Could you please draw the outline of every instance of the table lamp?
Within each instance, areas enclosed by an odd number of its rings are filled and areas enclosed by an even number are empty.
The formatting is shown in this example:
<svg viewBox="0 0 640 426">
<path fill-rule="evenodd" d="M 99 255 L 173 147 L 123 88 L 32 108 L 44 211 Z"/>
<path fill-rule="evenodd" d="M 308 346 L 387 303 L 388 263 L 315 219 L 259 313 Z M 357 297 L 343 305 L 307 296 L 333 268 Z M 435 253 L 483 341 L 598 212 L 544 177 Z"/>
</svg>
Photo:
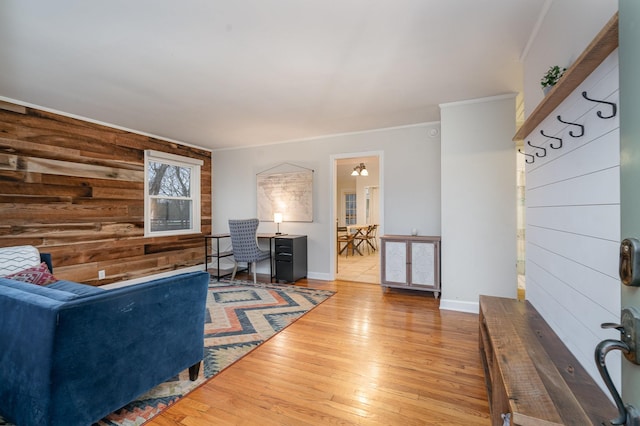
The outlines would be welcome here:
<svg viewBox="0 0 640 426">
<path fill-rule="evenodd" d="M 274 213 L 274 222 L 275 222 L 277 226 L 277 230 L 276 235 L 281 235 L 281 233 L 279 230 L 279 224 L 282 223 L 283 219 L 283 217 L 282 213 Z"/>
</svg>

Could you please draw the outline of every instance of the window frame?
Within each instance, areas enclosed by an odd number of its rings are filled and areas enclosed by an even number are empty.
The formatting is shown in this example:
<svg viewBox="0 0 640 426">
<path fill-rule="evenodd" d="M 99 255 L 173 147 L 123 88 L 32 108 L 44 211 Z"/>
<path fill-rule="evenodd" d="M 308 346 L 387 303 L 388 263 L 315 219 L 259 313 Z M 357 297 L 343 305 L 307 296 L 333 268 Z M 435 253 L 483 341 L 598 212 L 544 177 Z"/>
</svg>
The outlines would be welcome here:
<svg viewBox="0 0 640 426">
<path fill-rule="evenodd" d="M 343 194 L 343 200 L 344 206 L 343 217 L 345 226 L 353 225 L 357 224 L 357 195 L 356 191 L 345 190 Z M 352 216 L 348 214 L 353 210 L 353 223 L 349 223 Z M 353 204 L 353 209 L 349 209 L 349 205 L 351 201 Z M 350 196 L 353 196 L 353 200 L 349 200 Z"/>
<path fill-rule="evenodd" d="M 159 237 L 201 233 L 201 168 L 204 163 L 202 160 L 153 150 L 144 150 L 144 237 Z M 150 162 L 159 163 L 190 169 L 190 197 L 178 197 L 174 198 L 165 196 L 153 196 L 149 194 L 149 166 Z M 169 199 L 188 200 L 192 202 L 191 215 L 191 227 L 187 229 L 156 231 L 151 231 L 151 202 L 155 199 Z"/>
</svg>

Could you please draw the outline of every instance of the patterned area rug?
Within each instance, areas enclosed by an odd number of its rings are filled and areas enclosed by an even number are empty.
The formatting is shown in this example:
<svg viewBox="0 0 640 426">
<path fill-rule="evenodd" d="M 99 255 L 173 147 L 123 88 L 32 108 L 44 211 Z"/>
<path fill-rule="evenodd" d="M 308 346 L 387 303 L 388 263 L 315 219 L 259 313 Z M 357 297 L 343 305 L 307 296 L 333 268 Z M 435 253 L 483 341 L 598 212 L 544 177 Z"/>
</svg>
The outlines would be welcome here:
<svg viewBox="0 0 640 426">
<path fill-rule="evenodd" d="M 191 391 L 251 351 L 335 293 L 330 291 L 296 287 L 292 285 L 268 284 L 236 280 L 232 283 L 214 280 L 210 284 L 208 296 L 205 329 L 205 350 L 203 368 L 198 379 L 192 382 L 188 378 L 188 371 L 182 372 L 179 376 L 159 385 L 126 406 L 110 415 L 96 424 L 100 426 L 138 426 L 150 419 Z M 0 416 L 0 425 L 11 425 L 3 421 Z"/>
</svg>

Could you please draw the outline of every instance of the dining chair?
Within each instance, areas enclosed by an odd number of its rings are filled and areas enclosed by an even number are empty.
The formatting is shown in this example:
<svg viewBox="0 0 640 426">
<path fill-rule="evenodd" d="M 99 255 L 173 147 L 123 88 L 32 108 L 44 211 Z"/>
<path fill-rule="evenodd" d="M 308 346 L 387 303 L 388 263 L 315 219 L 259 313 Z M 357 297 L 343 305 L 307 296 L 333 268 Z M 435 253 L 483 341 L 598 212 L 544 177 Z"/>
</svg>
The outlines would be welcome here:
<svg viewBox="0 0 640 426">
<path fill-rule="evenodd" d="M 377 236 L 378 224 L 373 224 L 370 232 L 368 235 L 367 242 L 375 252 L 378 248 L 377 240 Z"/>
<path fill-rule="evenodd" d="M 355 246 L 358 250 L 362 244 L 365 244 L 367 248 L 367 252 L 370 253 L 372 248 L 374 252 L 377 250 L 377 239 L 376 241 L 377 227 L 379 225 L 369 225 L 364 233 L 357 234 L 354 239 L 358 241 Z"/>
<path fill-rule="evenodd" d="M 354 235 L 348 232 L 348 228 L 346 226 L 342 227 L 338 226 L 337 229 L 337 244 L 338 254 L 342 254 L 344 251 L 346 256 L 348 256 L 349 248 L 353 248 Z"/>
<path fill-rule="evenodd" d="M 234 281 L 238 266 L 238 262 L 246 262 L 253 272 L 253 282 L 257 282 L 256 274 L 257 262 L 271 258 L 270 251 L 265 251 L 260 249 L 257 240 L 257 229 L 260 222 L 256 217 L 251 219 L 229 219 L 229 228 L 234 261 L 234 267 L 230 281 Z"/>
</svg>

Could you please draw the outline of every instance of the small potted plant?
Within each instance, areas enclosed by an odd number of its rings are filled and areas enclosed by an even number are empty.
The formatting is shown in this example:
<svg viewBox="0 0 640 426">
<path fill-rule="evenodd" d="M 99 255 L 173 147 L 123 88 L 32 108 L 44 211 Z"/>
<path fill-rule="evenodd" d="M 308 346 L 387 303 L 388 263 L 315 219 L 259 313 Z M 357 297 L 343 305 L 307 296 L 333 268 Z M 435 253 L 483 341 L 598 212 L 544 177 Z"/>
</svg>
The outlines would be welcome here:
<svg viewBox="0 0 640 426">
<path fill-rule="evenodd" d="M 553 65 L 549 69 L 541 79 L 541 83 L 542 89 L 545 95 L 546 95 L 557 82 L 562 77 L 566 70 L 566 68 L 561 68 L 557 65 Z"/>
</svg>

